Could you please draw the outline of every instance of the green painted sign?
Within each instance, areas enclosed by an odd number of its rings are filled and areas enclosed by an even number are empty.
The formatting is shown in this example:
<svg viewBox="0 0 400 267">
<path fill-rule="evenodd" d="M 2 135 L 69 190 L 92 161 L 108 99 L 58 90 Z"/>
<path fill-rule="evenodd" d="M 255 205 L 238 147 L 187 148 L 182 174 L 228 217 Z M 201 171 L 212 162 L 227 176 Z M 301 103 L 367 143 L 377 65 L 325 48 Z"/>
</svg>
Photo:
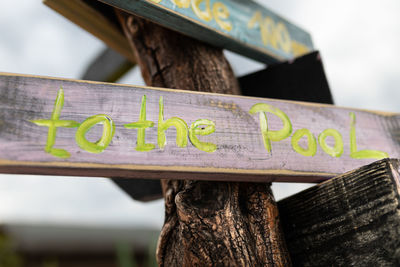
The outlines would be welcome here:
<svg viewBox="0 0 400 267">
<path fill-rule="evenodd" d="M 306 32 L 270 10 L 252 1 L 230 0 L 133 0 L 129 1 L 123 0 L 100 0 L 100 1 L 131 13 L 140 16 L 187 35 L 199 40 L 204 41 L 216 46 L 228 49 L 261 62 L 270 63 L 291 59 L 304 54 L 314 49 L 310 35 Z"/>
</svg>

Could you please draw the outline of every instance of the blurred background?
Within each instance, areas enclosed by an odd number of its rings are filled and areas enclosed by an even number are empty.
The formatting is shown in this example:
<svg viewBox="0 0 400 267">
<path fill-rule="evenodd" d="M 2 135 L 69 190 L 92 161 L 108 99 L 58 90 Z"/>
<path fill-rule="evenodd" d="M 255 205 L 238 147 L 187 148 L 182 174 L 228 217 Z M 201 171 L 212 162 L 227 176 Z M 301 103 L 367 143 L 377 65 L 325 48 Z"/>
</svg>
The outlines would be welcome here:
<svg viewBox="0 0 400 267">
<path fill-rule="evenodd" d="M 154 250 L 157 234 L 163 224 L 164 210 L 162 200 L 145 203 L 134 201 L 108 180 L 100 178 L 60 177 L 0 175 L 0 225 L 33 255 L 38 251 L 51 247 L 58 251 L 80 250 L 84 247 L 100 251 L 111 249 L 123 258 L 124 251 L 130 251 L 134 245 L 142 250 Z M 261 4 L 271 9 L 311 33 L 315 47 L 321 53 L 326 73 L 336 105 L 394 112 L 400 112 L 400 68 L 399 64 L 400 56 L 400 1 L 392 0 L 373 1 L 365 0 L 344 1 L 290 0 L 260 0 Z M 39 0 L 21 0 L 17 1 L 2 1 L 0 12 L 0 72 L 9 72 L 79 79 L 90 63 L 106 47 L 101 41 L 42 4 Z M 260 70 L 264 65 L 229 52 L 225 52 L 237 76 Z M 277 200 L 310 186 L 302 184 L 273 184 L 273 190 Z M 139 71 L 136 67 L 119 82 L 138 85 L 144 84 Z M 42 263 L 47 266 L 58 266 L 57 257 L 51 255 Z M 11 242 L 0 234 L 0 250 Z M 59 240 L 63 240 L 63 248 L 56 249 Z M 82 236 L 86 237 L 91 243 L 84 243 Z"/>
</svg>

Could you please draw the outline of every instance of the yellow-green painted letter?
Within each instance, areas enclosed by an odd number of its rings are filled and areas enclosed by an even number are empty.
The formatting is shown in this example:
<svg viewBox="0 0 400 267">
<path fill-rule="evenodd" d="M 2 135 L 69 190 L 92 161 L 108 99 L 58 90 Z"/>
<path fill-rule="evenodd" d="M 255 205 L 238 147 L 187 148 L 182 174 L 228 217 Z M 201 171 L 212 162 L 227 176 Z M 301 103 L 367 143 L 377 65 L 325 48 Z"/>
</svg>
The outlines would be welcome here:
<svg viewBox="0 0 400 267">
<path fill-rule="evenodd" d="M 211 153 L 212 152 L 216 151 L 217 147 L 215 144 L 207 142 L 203 142 L 198 139 L 196 135 L 208 135 L 214 132 L 215 130 L 215 124 L 213 121 L 205 119 L 200 119 L 192 123 L 189 132 L 189 137 L 193 145 L 200 150 Z"/>
<path fill-rule="evenodd" d="M 282 111 L 280 109 L 268 104 L 263 103 L 259 103 L 252 106 L 249 112 L 251 114 L 259 113 L 259 122 L 265 148 L 269 152 L 271 152 L 271 145 L 270 141 L 280 141 L 290 136 L 292 129 L 292 125 L 290 120 L 288 116 Z M 268 129 L 267 112 L 271 113 L 277 116 L 282 120 L 283 126 L 281 130 L 273 131 Z"/>
<path fill-rule="evenodd" d="M 355 114 L 352 111 L 350 114 L 351 121 L 350 134 L 350 155 L 352 158 L 359 159 L 364 159 L 368 158 L 375 159 L 380 159 L 389 157 L 390 156 L 386 153 L 381 151 L 373 150 L 363 150 L 357 151 L 356 136 L 355 126 L 356 120 Z"/>
<path fill-rule="evenodd" d="M 166 139 L 165 132 L 169 127 L 174 126 L 176 129 L 176 143 L 178 147 L 182 147 L 182 148 L 187 146 L 187 143 L 188 127 L 185 121 L 177 117 L 173 117 L 165 121 L 164 120 L 164 113 L 163 115 L 164 110 L 163 97 L 162 99 L 162 95 L 159 100 L 159 111 L 158 130 L 157 128 L 158 136 L 158 146 L 162 149 L 165 147 L 166 143 Z"/>
<path fill-rule="evenodd" d="M 333 129 L 326 129 L 319 135 L 318 140 L 322 149 L 328 154 L 333 157 L 339 157 L 342 155 L 343 151 L 343 140 L 341 135 L 337 130 Z M 326 144 L 326 139 L 328 136 L 332 136 L 335 141 L 335 145 L 336 146 L 332 147 Z"/>
<path fill-rule="evenodd" d="M 314 136 L 308 129 L 304 128 L 296 131 L 293 135 L 293 136 L 291 140 L 292 148 L 298 153 L 305 156 L 313 156 L 316 154 L 317 148 L 317 144 L 316 140 Z M 309 148 L 305 149 L 299 145 L 299 141 L 303 136 L 307 136 L 308 143 L 308 147 Z"/>
<path fill-rule="evenodd" d="M 145 94 L 142 98 L 140 113 L 139 117 L 139 121 L 127 124 L 124 125 L 125 128 L 130 129 L 138 129 L 137 142 L 136 150 L 139 151 L 143 151 L 143 152 L 152 150 L 155 148 L 155 144 L 145 143 L 145 132 L 146 128 L 153 127 L 155 122 L 146 120 L 146 96 Z"/>
<path fill-rule="evenodd" d="M 75 121 L 71 120 L 59 120 L 60 114 L 63 107 L 64 101 L 64 92 L 62 87 L 60 87 L 55 101 L 54 108 L 52 114 L 51 119 L 47 120 L 47 119 L 32 120 L 31 122 L 35 123 L 36 125 L 49 127 L 47 141 L 45 148 L 45 152 L 49 153 L 54 156 L 62 158 L 66 158 L 70 157 L 70 153 L 63 149 L 52 148 L 54 147 L 56 137 L 57 127 L 65 127 L 69 128 L 78 127 L 79 123 Z"/>
<path fill-rule="evenodd" d="M 101 153 L 107 148 L 111 141 L 113 137 L 115 130 L 115 126 L 112 120 L 109 116 L 103 114 L 99 114 L 90 117 L 85 120 L 79 127 L 76 133 L 76 142 L 80 148 L 87 151 L 91 153 Z M 85 136 L 88 131 L 95 125 L 98 124 L 103 124 L 103 130 L 101 138 L 97 141 L 93 143 L 87 140 Z"/>
</svg>

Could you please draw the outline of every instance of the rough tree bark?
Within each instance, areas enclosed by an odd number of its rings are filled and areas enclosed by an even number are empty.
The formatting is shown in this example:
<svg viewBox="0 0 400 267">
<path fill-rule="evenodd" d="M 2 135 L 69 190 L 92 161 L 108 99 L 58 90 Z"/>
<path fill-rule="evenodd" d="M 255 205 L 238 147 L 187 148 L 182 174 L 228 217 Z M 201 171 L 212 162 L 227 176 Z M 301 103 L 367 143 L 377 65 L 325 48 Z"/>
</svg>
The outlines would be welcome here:
<svg viewBox="0 0 400 267">
<path fill-rule="evenodd" d="M 161 180 L 165 202 L 165 222 L 158 242 L 157 259 L 159 266 L 290 266 L 290 260 L 281 229 L 277 207 L 269 184 L 258 183 L 212 182 L 185 180 Z M 169 30 L 140 18 L 116 11 L 138 61 L 146 84 L 152 86 L 230 94 L 240 94 L 239 86 L 230 66 L 221 50 Z"/>
</svg>

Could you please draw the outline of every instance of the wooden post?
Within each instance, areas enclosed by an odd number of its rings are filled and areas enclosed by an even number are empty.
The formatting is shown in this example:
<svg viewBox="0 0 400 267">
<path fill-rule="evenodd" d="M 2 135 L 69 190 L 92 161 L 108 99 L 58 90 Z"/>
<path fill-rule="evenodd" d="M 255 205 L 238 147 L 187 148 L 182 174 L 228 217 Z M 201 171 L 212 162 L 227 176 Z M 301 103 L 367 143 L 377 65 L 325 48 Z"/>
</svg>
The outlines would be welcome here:
<svg viewBox="0 0 400 267">
<path fill-rule="evenodd" d="M 164 225 L 159 240 L 157 251 L 157 258 L 159 266 L 290 266 L 290 262 L 280 225 L 277 207 L 269 184 L 258 183 L 210 182 L 187 180 L 163 180 L 162 183 L 166 209 Z M 221 50 L 171 31 L 143 19 L 122 13 L 118 13 L 122 26 L 136 56 L 145 81 L 149 85 L 154 86 L 230 94 L 239 94 L 239 87 L 232 71 Z"/>
</svg>

